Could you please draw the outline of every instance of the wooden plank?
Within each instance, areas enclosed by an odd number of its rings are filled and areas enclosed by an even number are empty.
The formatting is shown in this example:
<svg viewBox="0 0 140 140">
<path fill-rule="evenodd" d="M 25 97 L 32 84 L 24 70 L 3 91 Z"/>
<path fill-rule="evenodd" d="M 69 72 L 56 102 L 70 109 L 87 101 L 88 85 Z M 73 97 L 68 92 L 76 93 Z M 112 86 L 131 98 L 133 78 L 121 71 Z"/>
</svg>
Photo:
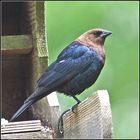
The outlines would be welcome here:
<svg viewBox="0 0 140 140">
<path fill-rule="evenodd" d="M 32 39 L 30 35 L 11 35 L 9 36 L 2 36 L 2 54 L 5 55 L 18 55 L 29 54 L 32 50 Z"/>
<path fill-rule="evenodd" d="M 53 131 L 49 129 L 47 129 L 43 126 L 41 125 L 41 121 L 39 120 L 31 120 L 29 121 L 24 121 L 14 122 L 6 123 L 1 125 L 1 135 L 2 133 L 1 138 L 4 139 L 48 139 L 46 138 L 51 139 L 53 138 Z"/>
<path fill-rule="evenodd" d="M 53 133 L 54 137 L 55 138 L 61 138 L 60 132 L 58 130 L 58 120 L 60 116 L 60 107 L 58 106 L 51 106 L 51 124 L 54 134 Z"/>
<path fill-rule="evenodd" d="M 45 132 L 41 131 L 37 131 L 39 132 L 33 132 L 19 133 L 4 134 L 1 135 L 1 139 L 53 139 L 52 132 L 50 131 Z"/>
<path fill-rule="evenodd" d="M 31 121 L 24 121 L 16 122 L 12 122 L 2 125 L 1 126 L 1 132 L 2 134 L 9 133 L 23 132 L 36 131 L 40 131 L 42 129 L 41 122 L 40 120 L 33 120 Z"/>
<path fill-rule="evenodd" d="M 33 50 L 31 54 L 28 59 L 28 63 L 27 61 L 24 61 L 25 65 L 24 66 L 25 73 L 28 78 L 27 79 L 27 84 L 26 88 L 28 92 L 27 93 L 28 96 L 33 93 L 36 85 L 36 82 L 40 77 L 48 65 L 48 50 L 45 38 L 45 34 L 44 15 L 44 2 L 26 2 L 26 7 L 27 5 L 26 11 L 27 9 L 29 19 L 30 21 L 30 25 L 32 30 L 33 44 Z M 43 122 L 43 124 L 48 126 L 51 127 L 51 109 L 48 103 L 47 97 L 45 97 L 40 100 L 32 105 L 32 111 L 34 118 L 39 119 Z"/>
<path fill-rule="evenodd" d="M 64 138 L 86 138 L 111 138 L 112 136 L 112 118 L 110 105 L 108 92 L 105 90 L 100 90 L 96 92 L 91 96 L 87 99 L 80 103 L 74 110 L 77 113 L 73 113 L 72 111 L 67 112 L 63 117 L 63 121 L 64 121 L 63 125 L 64 131 Z"/>
<path fill-rule="evenodd" d="M 53 137 L 57 138 L 61 138 L 59 137 L 58 126 L 58 122 L 61 112 L 60 111 L 60 107 L 59 102 L 57 96 L 57 92 L 54 92 L 52 93 L 47 96 L 49 104 L 51 108 L 51 124 L 52 128 L 55 133 L 54 134 L 55 136 Z"/>
<path fill-rule="evenodd" d="M 48 52 L 47 48 L 48 48 L 47 44 L 46 40 L 47 41 L 45 38 L 45 17 L 44 12 L 45 14 L 44 6 L 44 2 L 36 2 L 36 24 L 38 31 L 37 29 L 36 34 L 37 41 L 36 43 L 38 51 L 38 56 L 40 57 L 44 57 L 48 56 Z"/>
</svg>

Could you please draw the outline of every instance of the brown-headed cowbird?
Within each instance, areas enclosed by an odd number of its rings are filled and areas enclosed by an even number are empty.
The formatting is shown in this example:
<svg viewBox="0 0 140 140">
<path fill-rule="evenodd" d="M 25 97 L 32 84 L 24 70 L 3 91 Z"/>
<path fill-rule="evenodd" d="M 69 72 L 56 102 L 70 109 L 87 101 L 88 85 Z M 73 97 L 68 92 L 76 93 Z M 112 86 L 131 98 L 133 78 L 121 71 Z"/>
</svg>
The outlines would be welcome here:
<svg viewBox="0 0 140 140">
<path fill-rule="evenodd" d="M 66 95 L 71 96 L 79 103 L 80 102 L 76 96 L 75 95 L 82 93 L 84 90 L 94 84 L 98 77 L 103 67 L 105 62 L 105 58 L 104 43 L 106 37 L 111 34 L 111 32 L 103 29 L 93 29 L 86 32 L 79 37 L 69 45 L 61 52 L 57 58 L 45 71 L 37 82 L 37 87 L 32 95 L 31 95 L 26 99 L 24 103 L 19 109 L 13 116 L 10 121 L 14 121 L 18 116 L 31 106 L 31 105 L 45 96 L 55 91 L 57 91 Z"/>
</svg>

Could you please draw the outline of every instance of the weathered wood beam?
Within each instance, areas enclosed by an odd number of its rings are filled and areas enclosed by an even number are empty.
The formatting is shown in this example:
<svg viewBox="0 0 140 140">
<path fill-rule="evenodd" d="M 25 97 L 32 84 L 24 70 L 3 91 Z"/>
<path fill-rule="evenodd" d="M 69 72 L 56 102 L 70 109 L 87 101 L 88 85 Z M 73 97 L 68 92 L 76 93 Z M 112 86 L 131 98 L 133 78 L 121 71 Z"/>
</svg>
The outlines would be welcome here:
<svg viewBox="0 0 140 140">
<path fill-rule="evenodd" d="M 32 40 L 31 35 L 11 35 L 9 36 L 3 36 L 1 37 L 2 41 L 2 55 L 14 55 L 12 56 L 16 55 L 20 55 L 29 54 L 32 50 Z"/>
<path fill-rule="evenodd" d="M 112 118 L 110 105 L 108 92 L 105 90 L 100 90 L 94 93 L 94 94 L 84 101 L 79 104 L 74 110 L 75 114 L 71 111 L 67 112 L 64 116 L 63 118 L 64 138 L 73 138 L 77 139 L 84 138 L 111 138 L 112 136 Z"/>
<path fill-rule="evenodd" d="M 44 12 L 44 3 L 43 1 L 41 2 L 27 2 L 26 5 L 28 16 L 29 22 L 30 20 L 30 25 L 33 41 L 33 50 L 30 56 L 28 57 L 31 57 L 27 60 L 29 61 L 28 68 L 28 72 L 26 66 L 25 68 L 25 72 L 28 78 L 27 79 L 27 87 L 26 89 L 28 90 L 27 93 L 28 96 L 34 92 L 36 86 L 36 82 L 40 77 L 48 65 L 48 51 L 47 44 L 45 38 Z M 45 124 L 43 125 L 51 126 L 51 109 L 49 105 L 47 97 L 45 97 L 43 98 L 34 104 L 33 103 L 32 110 L 32 111 L 34 118 L 39 119 Z M 27 61 L 23 61 L 27 64 Z"/>
<path fill-rule="evenodd" d="M 1 127 L 1 132 L 2 134 L 11 133 L 21 132 L 36 131 L 40 131 L 42 129 L 41 122 L 40 120 L 33 120 L 31 121 L 26 121 L 12 122 L 5 124 L 4 123 Z"/>
<path fill-rule="evenodd" d="M 41 121 L 39 120 L 32 120 L 30 121 L 26 121 L 12 122 L 5 124 L 4 123 L 1 127 L 1 135 L 2 133 L 1 138 L 4 139 L 48 139 L 46 138 L 51 139 L 53 138 L 53 134 L 51 130 L 47 130 L 41 125 Z"/>
<path fill-rule="evenodd" d="M 1 135 L 1 139 L 53 139 L 52 134 L 51 132 L 45 132 L 40 131 L 36 132 L 32 132 L 20 133 L 3 134 Z"/>
</svg>

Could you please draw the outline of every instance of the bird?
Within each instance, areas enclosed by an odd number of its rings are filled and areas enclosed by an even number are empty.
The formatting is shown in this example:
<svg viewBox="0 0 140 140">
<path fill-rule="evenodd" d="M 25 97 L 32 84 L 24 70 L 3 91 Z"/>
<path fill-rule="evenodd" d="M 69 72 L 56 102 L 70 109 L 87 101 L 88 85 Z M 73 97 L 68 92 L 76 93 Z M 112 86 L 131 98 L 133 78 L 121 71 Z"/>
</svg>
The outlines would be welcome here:
<svg viewBox="0 0 140 140">
<path fill-rule="evenodd" d="M 74 41 L 64 48 L 53 63 L 48 66 L 48 67 L 43 73 L 37 81 L 36 83 L 36 87 L 33 93 L 25 100 L 23 104 L 16 112 L 12 117 L 10 120 L 10 122 L 14 121 L 25 111 L 33 104 L 42 98 L 50 94 L 55 91 L 74 98 L 77 102 L 77 105 L 81 101 L 75 96 L 80 94 L 95 83 L 99 76 L 105 63 L 105 55 L 104 44 L 106 37 L 112 34 L 112 32 L 104 29 L 98 28 L 94 28 L 87 31 L 74 40 Z"/>
</svg>

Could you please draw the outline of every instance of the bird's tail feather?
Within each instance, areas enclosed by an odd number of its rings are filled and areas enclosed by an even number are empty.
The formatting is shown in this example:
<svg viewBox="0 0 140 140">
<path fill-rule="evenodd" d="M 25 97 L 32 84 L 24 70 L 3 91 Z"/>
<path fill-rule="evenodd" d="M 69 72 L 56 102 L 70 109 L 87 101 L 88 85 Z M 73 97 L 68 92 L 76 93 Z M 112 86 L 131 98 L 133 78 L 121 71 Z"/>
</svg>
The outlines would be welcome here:
<svg viewBox="0 0 140 140">
<path fill-rule="evenodd" d="M 12 117 L 10 120 L 10 122 L 14 121 L 16 119 L 26 110 L 36 101 L 34 100 L 30 100 L 30 101 L 23 104 L 19 109 Z"/>
<path fill-rule="evenodd" d="M 36 89 L 34 93 L 29 96 L 25 101 L 24 103 L 16 112 L 12 117 L 10 120 L 10 122 L 14 121 L 15 120 L 25 111 L 34 103 L 45 96 L 51 93 L 49 92 L 51 91 L 47 91 L 45 92 L 39 88 L 40 89 Z"/>
</svg>

